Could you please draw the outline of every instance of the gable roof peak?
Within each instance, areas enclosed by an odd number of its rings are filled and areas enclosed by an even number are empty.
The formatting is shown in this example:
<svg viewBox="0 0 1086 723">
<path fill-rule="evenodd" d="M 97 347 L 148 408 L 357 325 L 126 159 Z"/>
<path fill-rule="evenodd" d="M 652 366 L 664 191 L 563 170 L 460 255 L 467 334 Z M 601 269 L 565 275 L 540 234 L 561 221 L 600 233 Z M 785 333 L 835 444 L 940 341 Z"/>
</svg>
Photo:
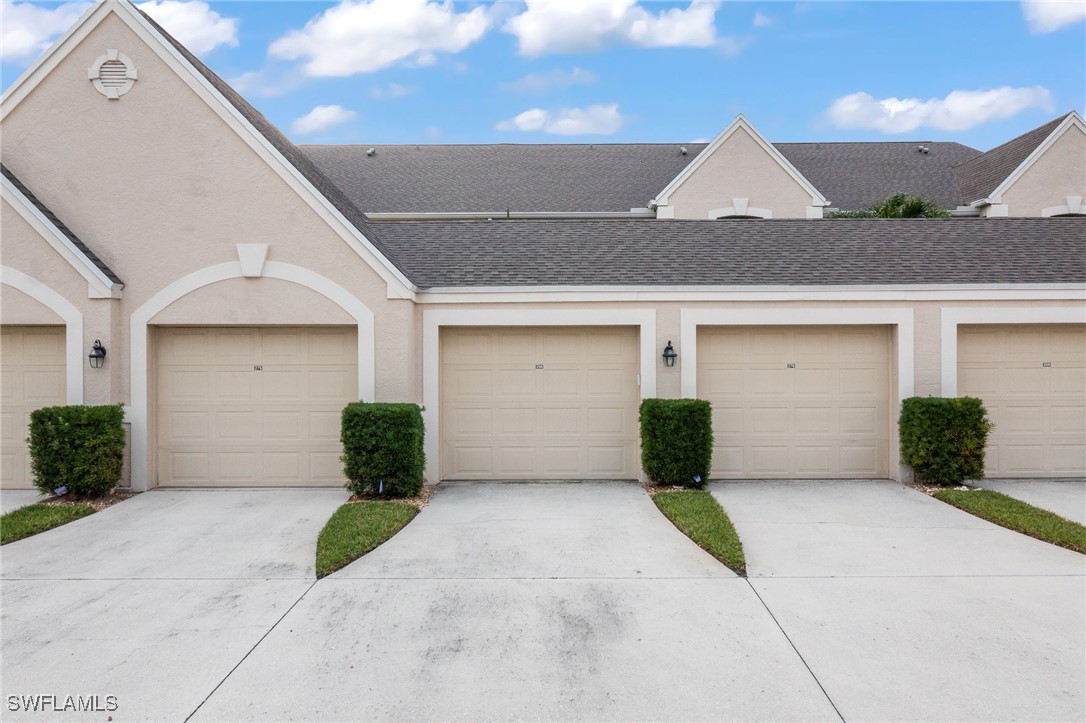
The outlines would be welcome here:
<svg viewBox="0 0 1086 723">
<path fill-rule="evenodd" d="M 956 172 L 961 192 L 961 202 L 968 204 L 976 204 L 980 202 L 998 202 L 1003 192 L 1027 168 L 1071 125 L 1076 125 L 1086 130 L 1082 117 L 1074 109 L 985 152 L 958 166 Z"/>
<path fill-rule="evenodd" d="M 811 206 L 826 206 L 828 202 L 821 192 L 806 178 L 795 167 L 776 147 L 765 138 L 743 114 L 739 113 L 659 194 L 652 200 L 651 205 L 659 206 L 666 205 L 672 193 L 692 176 L 696 170 L 724 144 L 739 128 L 743 128 L 768 155 L 811 196 Z"/>
</svg>

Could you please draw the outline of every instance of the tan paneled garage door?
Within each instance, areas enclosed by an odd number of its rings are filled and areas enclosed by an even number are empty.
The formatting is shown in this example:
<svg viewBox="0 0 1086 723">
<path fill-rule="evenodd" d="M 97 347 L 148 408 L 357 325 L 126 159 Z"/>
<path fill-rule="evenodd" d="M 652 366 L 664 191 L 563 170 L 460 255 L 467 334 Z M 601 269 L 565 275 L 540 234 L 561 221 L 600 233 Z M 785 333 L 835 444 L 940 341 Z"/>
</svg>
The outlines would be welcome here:
<svg viewBox="0 0 1086 723">
<path fill-rule="evenodd" d="M 159 328 L 157 334 L 157 396 L 158 484 L 180 486 L 256 486 L 335 485 L 343 483 L 339 423 L 342 406 L 357 399 L 357 336 L 354 328 L 222 328 Z"/>
<path fill-rule="evenodd" d="M 37 408 L 66 404 L 65 331 L 64 327 L 4 327 L 0 332 L 0 430 L 0 486 L 7 488 L 33 488 L 33 479 L 26 442 L 30 413 Z"/>
<path fill-rule="evenodd" d="M 888 477 L 890 426 L 890 335 L 888 327 L 847 326 L 843 327 L 812 326 L 808 327 L 701 327 L 698 334 L 698 396 L 712 402 L 715 441 L 712 474 L 715 478 L 841 478 Z"/>
<path fill-rule="evenodd" d="M 958 395 L 979 397 L 983 400 L 995 425 L 990 437 L 986 460 L 986 475 L 994 477 L 1077 476 L 1086 475 L 1086 325 L 996 325 L 959 327 L 958 378 Z"/>
<path fill-rule="evenodd" d="M 441 343 L 441 476 L 447 479 L 628 479 L 637 477 L 638 343 L 638 329 L 623 327 L 585 328 L 452 328 L 443 329 Z"/>
</svg>

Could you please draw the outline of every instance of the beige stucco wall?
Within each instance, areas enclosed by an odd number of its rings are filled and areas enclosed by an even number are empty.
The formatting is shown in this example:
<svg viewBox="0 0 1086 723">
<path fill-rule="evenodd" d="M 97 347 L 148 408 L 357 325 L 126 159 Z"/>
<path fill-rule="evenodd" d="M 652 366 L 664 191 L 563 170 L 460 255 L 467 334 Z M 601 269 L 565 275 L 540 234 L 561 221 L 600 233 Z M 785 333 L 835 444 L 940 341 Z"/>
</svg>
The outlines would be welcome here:
<svg viewBox="0 0 1086 723">
<path fill-rule="evenodd" d="M 237 261 L 236 243 L 269 244 L 268 260 L 304 267 L 346 289 L 374 313 L 376 333 L 376 391 L 378 400 L 412 400 L 416 393 L 411 352 L 413 302 L 387 299 L 387 284 L 291 187 L 118 17 L 110 14 L 4 118 L 1 151 L 6 165 L 126 282 L 121 301 L 86 302 L 86 282 L 59 259 L 41 260 L 43 241 L 23 243 L 25 232 L 13 233 L 12 209 L 4 209 L 3 261 L 57 289 L 86 312 L 84 333 L 107 344 L 109 374 L 86 374 L 87 402 L 131 402 L 129 318 L 155 294 L 186 275 L 214 265 Z M 154 319 L 162 323 L 350 323 L 342 309 L 312 291 L 290 283 L 264 278 L 221 282 L 194 292 Z M 139 71 L 139 81 L 121 100 L 106 100 L 87 79 L 87 68 L 110 47 L 127 54 Z M 95 316 L 94 305 L 116 306 L 116 314 Z"/>
<path fill-rule="evenodd" d="M 732 198 L 748 198 L 750 207 L 770 209 L 773 218 L 806 218 L 807 209 L 811 204 L 811 197 L 756 141 L 744 128 L 739 127 L 669 196 L 668 205 L 674 209 L 676 219 L 707 219 L 709 210 L 732 207 Z"/>
<path fill-rule="evenodd" d="M 1086 133 L 1072 124 L 1024 174 L 1002 194 L 1002 203 L 1008 206 L 1008 215 L 1015 217 L 1039 217 L 1044 208 L 1063 206 L 1067 196 L 1086 197 Z"/>
<path fill-rule="evenodd" d="M 110 353 L 104 368 L 98 370 L 84 369 L 83 381 L 85 402 L 92 404 L 110 403 L 121 400 L 115 398 L 116 386 L 127 366 L 118 362 L 113 346 L 115 338 L 114 325 L 121 303 L 115 299 L 88 299 L 88 282 L 7 201 L 3 199 L 0 203 L 0 264 L 32 277 L 73 305 L 82 316 L 83 326 L 82 354 L 88 353 L 95 339 L 100 339 Z M 23 293 L 6 285 L 0 285 L 0 324 L 64 324 L 62 317 Z"/>
<path fill-rule="evenodd" d="M 63 325 L 64 323 L 60 316 L 46 306 L 16 289 L 5 285 L 0 285 L 0 322 L 4 325 Z"/>
</svg>

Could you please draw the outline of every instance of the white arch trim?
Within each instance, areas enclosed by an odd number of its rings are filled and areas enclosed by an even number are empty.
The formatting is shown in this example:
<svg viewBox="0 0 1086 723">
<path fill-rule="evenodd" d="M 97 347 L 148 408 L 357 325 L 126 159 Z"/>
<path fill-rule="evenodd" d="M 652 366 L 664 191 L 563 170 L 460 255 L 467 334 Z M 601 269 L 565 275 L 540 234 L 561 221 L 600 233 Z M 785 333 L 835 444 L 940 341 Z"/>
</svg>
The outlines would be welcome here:
<svg viewBox="0 0 1086 723">
<path fill-rule="evenodd" d="M 60 294 L 33 277 L 4 265 L 0 269 L 0 283 L 10 286 L 24 293 L 47 307 L 62 318 L 66 327 L 66 397 L 68 404 L 83 404 L 83 315 L 73 304 Z"/>
<path fill-rule="evenodd" d="M 198 289 L 221 281 L 244 276 L 241 261 L 232 261 L 202 269 L 176 280 L 151 297 L 132 314 L 130 322 L 131 356 L 131 403 L 129 419 L 132 425 L 132 487 L 138 490 L 146 490 L 150 483 L 148 421 L 148 323 L 157 314 L 179 299 Z M 358 386 L 360 399 L 373 401 L 375 395 L 374 318 L 372 311 L 361 301 L 333 281 L 306 268 L 282 262 L 269 261 L 264 264 L 262 276 L 291 282 L 313 290 L 340 306 L 357 321 L 358 361 Z"/>
</svg>

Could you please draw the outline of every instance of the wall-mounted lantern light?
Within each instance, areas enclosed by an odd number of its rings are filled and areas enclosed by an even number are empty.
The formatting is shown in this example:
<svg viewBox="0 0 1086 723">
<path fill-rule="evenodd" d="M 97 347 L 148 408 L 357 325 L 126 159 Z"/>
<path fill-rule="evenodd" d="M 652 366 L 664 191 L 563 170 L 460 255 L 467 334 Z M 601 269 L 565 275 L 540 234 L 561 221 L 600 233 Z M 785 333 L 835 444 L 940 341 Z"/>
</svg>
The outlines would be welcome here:
<svg viewBox="0 0 1086 723">
<path fill-rule="evenodd" d="M 100 340 L 96 339 L 88 356 L 90 365 L 93 368 L 97 369 L 102 367 L 107 353 L 105 347 L 101 344 Z"/>
<path fill-rule="evenodd" d="M 666 367 L 674 367 L 675 361 L 678 355 L 673 346 L 671 341 L 669 340 L 662 354 L 663 360 Z"/>
</svg>

